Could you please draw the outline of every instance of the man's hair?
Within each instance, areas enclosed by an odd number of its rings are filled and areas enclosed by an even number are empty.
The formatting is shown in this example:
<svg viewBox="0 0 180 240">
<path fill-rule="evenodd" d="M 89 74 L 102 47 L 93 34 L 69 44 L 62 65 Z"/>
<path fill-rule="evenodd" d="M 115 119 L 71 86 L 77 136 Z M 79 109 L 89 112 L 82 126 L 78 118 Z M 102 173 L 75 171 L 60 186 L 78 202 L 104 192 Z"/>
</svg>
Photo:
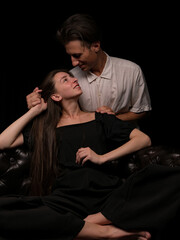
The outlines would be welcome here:
<svg viewBox="0 0 180 240">
<path fill-rule="evenodd" d="M 82 41 L 85 45 L 90 45 L 94 42 L 99 41 L 101 41 L 101 32 L 99 27 L 97 23 L 93 17 L 91 15 L 87 14 L 75 14 L 71 16 L 61 25 L 61 26 L 57 31 L 57 37 L 63 45 L 65 45 L 70 41 L 78 40 Z"/>
</svg>

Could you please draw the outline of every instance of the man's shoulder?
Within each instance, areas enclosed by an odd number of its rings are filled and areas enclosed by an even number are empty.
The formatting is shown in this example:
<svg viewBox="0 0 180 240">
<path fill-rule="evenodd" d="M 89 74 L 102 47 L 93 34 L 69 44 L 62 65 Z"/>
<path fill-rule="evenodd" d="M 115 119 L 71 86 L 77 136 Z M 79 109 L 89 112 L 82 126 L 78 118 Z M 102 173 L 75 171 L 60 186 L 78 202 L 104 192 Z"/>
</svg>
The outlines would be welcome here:
<svg viewBox="0 0 180 240">
<path fill-rule="evenodd" d="M 77 66 L 73 68 L 69 71 L 75 76 L 80 75 L 84 75 L 84 73 L 79 66 Z"/>
<path fill-rule="evenodd" d="M 74 78 L 75 76 L 78 80 L 78 82 L 82 82 L 82 80 L 85 84 L 86 80 L 85 82 L 84 79 L 87 79 L 87 75 L 85 71 L 81 70 L 82 69 L 78 66 L 77 66 L 73 68 L 69 71 L 73 74 Z"/>
<path fill-rule="evenodd" d="M 118 65 L 131 68 L 140 68 L 140 66 L 136 63 L 130 60 L 121 58 L 119 57 L 109 56 L 111 62 L 112 60 L 112 63 Z"/>
</svg>

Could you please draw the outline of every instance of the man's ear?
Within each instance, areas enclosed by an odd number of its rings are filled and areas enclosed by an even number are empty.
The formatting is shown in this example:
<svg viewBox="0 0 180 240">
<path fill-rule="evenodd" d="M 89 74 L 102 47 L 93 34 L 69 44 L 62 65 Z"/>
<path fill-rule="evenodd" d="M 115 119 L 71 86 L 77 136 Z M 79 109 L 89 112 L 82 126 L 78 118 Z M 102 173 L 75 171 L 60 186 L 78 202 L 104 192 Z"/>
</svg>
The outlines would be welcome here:
<svg viewBox="0 0 180 240">
<path fill-rule="evenodd" d="M 62 97 L 58 94 L 54 93 L 56 94 L 52 94 L 51 97 L 51 99 L 57 102 L 61 101 Z"/>
<path fill-rule="evenodd" d="M 99 52 L 100 48 L 100 41 L 95 41 L 97 42 L 93 42 L 91 46 L 92 50 L 93 48 L 96 53 Z"/>
</svg>

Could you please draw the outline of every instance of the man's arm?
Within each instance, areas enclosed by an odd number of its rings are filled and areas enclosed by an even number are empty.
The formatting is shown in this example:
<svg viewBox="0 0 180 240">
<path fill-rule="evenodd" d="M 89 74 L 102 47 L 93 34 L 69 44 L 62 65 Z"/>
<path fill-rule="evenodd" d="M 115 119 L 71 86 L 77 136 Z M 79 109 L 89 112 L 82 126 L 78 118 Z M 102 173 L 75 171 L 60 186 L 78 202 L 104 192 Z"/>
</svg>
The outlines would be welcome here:
<svg viewBox="0 0 180 240">
<path fill-rule="evenodd" d="M 130 112 L 130 111 L 126 113 L 116 113 L 116 115 L 119 119 L 127 121 L 137 121 L 144 118 L 149 116 L 150 112 L 144 112 L 138 113 Z"/>
<path fill-rule="evenodd" d="M 130 112 L 131 111 L 124 113 L 116 112 L 118 113 L 113 112 L 113 111 L 110 107 L 106 106 L 101 106 L 103 107 L 100 107 L 95 111 L 103 113 L 112 114 L 116 115 L 119 119 L 126 121 L 137 121 L 144 118 L 149 116 L 150 112 L 150 111 L 138 113 Z"/>
</svg>

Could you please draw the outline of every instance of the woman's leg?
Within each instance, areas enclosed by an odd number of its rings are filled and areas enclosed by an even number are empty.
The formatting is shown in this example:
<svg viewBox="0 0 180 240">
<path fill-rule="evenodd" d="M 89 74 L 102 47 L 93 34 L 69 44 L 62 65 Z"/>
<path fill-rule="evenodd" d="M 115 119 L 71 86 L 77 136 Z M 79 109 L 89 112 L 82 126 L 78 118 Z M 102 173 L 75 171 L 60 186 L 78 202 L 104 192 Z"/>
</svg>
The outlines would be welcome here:
<svg viewBox="0 0 180 240">
<path fill-rule="evenodd" d="M 128 232 L 118 228 L 112 225 L 101 225 L 88 222 L 85 222 L 84 226 L 79 233 L 76 238 L 77 239 L 87 239 L 85 240 L 92 239 L 108 239 L 106 240 L 113 239 L 126 239 L 131 240 L 129 239 L 136 240 L 147 240 L 151 238 L 151 237 L 150 233 L 145 231 L 133 232 Z"/>
<path fill-rule="evenodd" d="M 103 215 L 102 214 L 101 212 L 97 212 L 99 213 L 88 215 L 84 220 L 84 221 L 92 223 L 95 223 L 101 225 L 111 224 L 111 221 L 109 220 Z"/>
<path fill-rule="evenodd" d="M 15 197 L 9 197 L 3 198 L 3 196 L 0 200 L 0 239 L 15 239 L 22 240 L 26 238 L 30 240 L 37 239 L 72 239 L 80 232 L 84 225 L 84 221 L 81 219 L 70 213 L 63 214 L 59 213 L 48 207 L 43 205 L 36 200 L 31 200 L 32 198 L 28 197 L 23 200 L 23 199 Z"/>
</svg>

